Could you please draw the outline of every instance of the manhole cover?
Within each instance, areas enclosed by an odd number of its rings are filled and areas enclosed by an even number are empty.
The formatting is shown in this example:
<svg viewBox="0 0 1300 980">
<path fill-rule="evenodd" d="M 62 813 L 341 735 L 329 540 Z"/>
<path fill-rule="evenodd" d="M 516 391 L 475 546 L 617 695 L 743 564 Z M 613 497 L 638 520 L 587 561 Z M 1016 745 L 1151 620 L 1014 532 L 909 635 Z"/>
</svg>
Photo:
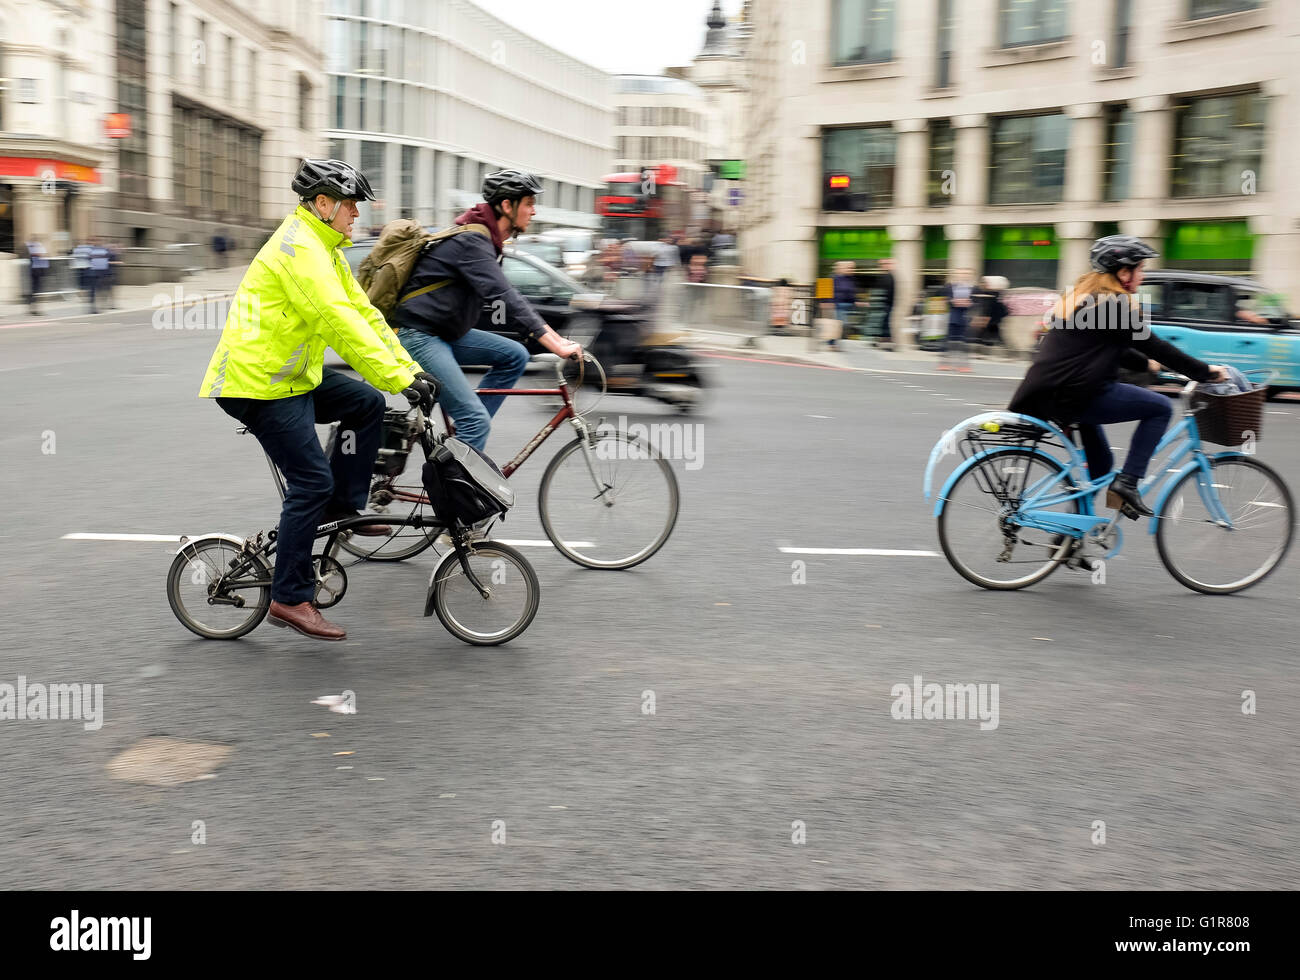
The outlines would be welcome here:
<svg viewBox="0 0 1300 980">
<path fill-rule="evenodd" d="M 113 778 L 158 786 L 171 787 L 202 778 L 220 766 L 233 751 L 231 746 L 160 736 L 146 738 L 115 756 L 108 764 L 109 773 Z"/>
</svg>

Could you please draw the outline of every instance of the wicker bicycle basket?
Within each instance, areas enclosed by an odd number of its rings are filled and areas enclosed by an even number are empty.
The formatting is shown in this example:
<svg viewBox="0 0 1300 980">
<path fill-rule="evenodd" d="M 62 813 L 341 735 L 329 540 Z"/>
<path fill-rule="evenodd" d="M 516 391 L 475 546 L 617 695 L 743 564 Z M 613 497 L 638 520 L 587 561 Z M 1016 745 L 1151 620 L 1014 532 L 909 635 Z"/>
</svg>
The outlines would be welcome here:
<svg viewBox="0 0 1300 980">
<path fill-rule="evenodd" d="M 1263 410 L 1266 394 L 1265 388 L 1260 387 L 1250 391 L 1223 395 L 1198 392 L 1197 397 L 1202 400 L 1202 407 L 1196 417 L 1200 436 L 1203 441 L 1228 446 L 1241 445 L 1249 439 L 1258 441 L 1261 433 Z"/>
</svg>

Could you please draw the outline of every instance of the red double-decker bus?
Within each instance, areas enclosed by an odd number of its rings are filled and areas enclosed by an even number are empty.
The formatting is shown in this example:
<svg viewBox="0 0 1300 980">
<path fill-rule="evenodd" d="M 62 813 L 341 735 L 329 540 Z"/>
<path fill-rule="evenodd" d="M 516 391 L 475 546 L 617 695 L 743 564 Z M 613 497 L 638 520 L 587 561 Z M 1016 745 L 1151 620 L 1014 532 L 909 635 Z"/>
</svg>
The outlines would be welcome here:
<svg viewBox="0 0 1300 980">
<path fill-rule="evenodd" d="M 606 191 L 596 199 L 596 209 L 602 220 L 602 232 L 609 237 L 643 240 L 656 240 L 666 235 L 685 235 L 688 215 L 688 199 L 686 183 L 679 181 L 676 167 L 669 165 L 657 165 L 640 172 L 611 173 L 605 177 Z"/>
</svg>

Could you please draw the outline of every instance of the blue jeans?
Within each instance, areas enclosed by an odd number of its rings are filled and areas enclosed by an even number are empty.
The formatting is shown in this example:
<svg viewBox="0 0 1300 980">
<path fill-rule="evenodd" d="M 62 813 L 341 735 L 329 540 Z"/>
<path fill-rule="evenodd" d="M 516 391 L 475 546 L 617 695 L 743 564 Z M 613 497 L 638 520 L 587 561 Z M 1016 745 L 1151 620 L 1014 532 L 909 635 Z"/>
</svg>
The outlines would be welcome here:
<svg viewBox="0 0 1300 980">
<path fill-rule="evenodd" d="M 1140 420 L 1129 446 L 1122 472 L 1142 480 L 1155 449 L 1168 426 L 1172 413 L 1172 403 L 1168 397 L 1137 386 L 1113 382 L 1108 384 L 1074 420 L 1078 425 L 1091 477 L 1096 479 L 1110 472 L 1114 459 L 1101 425 Z"/>
<path fill-rule="evenodd" d="M 456 437 L 481 451 L 485 449 L 493 417 L 506 395 L 478 396 L 459 365 L 488 365 L 492 368 L 480 383 L 483 388 L 513 388 L 529 361 L 529 353 L 519 342 L 483 330 L 472 329 L 453 343 L 412 328 L 402 328 L 397 331 L 397 336 L 404 349 L 428 373 L 436 377 L 440 385 L 439 401 L 446 409 L 456 426 Z"/>
<path fill-rule="evenodd" d="M 366 383 L 325 368 L 320 386 L 303 394 L 280 399 L 216 398 L 221 409 L 248 427 L 285 477 L 287 490 L 280 518 L 271 596 L 274 601 L 292 605 L 311 600 L 316 590 L 311 558 L 316 529 L 325 513 L 360 511 L 367 506 L 373 466 L 380 445 L 386 401 L 383 394 Z M 355 432 L 355 441 L 338 438 L 332 459 L 326 460 L 314 424 L 340 421 L 341 431 Z"/>
</svg>

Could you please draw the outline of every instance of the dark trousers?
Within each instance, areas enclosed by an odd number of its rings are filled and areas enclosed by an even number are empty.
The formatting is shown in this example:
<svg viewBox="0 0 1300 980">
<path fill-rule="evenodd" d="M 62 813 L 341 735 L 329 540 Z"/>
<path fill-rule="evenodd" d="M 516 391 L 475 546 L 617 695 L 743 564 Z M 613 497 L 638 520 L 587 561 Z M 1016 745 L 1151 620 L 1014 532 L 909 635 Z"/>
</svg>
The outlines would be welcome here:
<svg viewBox="0 0 1300 980">
<path fill-rule="evenodd" d="M 30 289 L 28 297 L 29 306 L 34 312 L 37 308 L 39 295 L 46 270 L 32 268 L 29 270 L 30 278 Z"/>
<path fill-rule="evenodd" d="M 107 284 L 107 278 L 109 274 L 107 270 L 100 270 L 90 269 L 87 274 L 88 298 L 90 308 L 92 312 L 97 312 L 97 293 L 105 291 Z"/>
<path fill-rule="evenodd" d="M 220 408 L 249 428 L 285 478 L 287 489 L 279 524 L 271 599 L 290 605 L 312 600 L 315 589 L 312 555 L 316 529 L 325 513 L 363 510 L 367 505 L 373 465 L 379 449 L 386 402 L 382 393 L 365 383 L 327 369 L 318 388 L 304 394 L 280 399 L 216 398 Z M 339 421 L 339 435 L 331 459 L 325 459 L 314 425 Z"/>
<path fill-rule="evenodd" d="M 1113 456 L 1101 425 L 1137 420 L 1141 421 L 1132 437 L 1122 472 L 1142 480 L 1156 447 L 1167 428 L 1172 414 L 1172 403 L 1168 397 L 1137 386 L 1112 382 L 1107 385 L 1076 418 L 1091 477 L 1096 479 L 1110 472 L 1113 465 Z"/>
</svg>

